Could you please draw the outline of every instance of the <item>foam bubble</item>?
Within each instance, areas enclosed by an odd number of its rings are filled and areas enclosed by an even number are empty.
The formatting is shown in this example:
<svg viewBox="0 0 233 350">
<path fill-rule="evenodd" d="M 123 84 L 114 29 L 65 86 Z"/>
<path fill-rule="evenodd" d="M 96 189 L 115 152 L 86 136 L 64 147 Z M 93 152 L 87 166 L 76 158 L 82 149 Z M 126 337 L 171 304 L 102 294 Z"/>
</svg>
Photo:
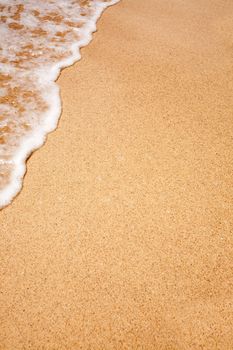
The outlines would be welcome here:
<svg viewBox="0 0 233 350">
<path fill-rule="evenodd" d="M 46 135 L 55 129 L 61 112 L 61 104 L 58 86 L 55 82 L 62 68 L 72 65 L 76 61 L 80 59 L 80 48 L 88 44 L 92 37 L 92 33 L 96 30 L 96 22 L 105 8 L 118 2 L 119 0 L 106 1 L 96 0 L 61 0 L 57 1 L 51 0 L 0 0 L 1 21 L 0 30 L 1 41 L 0 58 L 0 185 L 0 208 L 8 205 L 22 187 L 22 180 L 26 170 L 26 159 L 31 153 L 45 142 Z"/>
</svg>

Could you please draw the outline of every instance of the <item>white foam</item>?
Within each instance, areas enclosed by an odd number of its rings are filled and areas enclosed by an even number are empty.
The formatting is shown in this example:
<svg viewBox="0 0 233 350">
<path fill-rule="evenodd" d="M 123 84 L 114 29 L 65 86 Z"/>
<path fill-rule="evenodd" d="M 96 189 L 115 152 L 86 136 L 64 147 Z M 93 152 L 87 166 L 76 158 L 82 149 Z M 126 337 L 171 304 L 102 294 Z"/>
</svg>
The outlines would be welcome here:
<svg viewBox="0 0 233 350">
<path fill-rule="evenodd" d="M 8 75 L 12 78 L 6 83 L 7 89 L 22 88 L 35 93 L 24 98 L 24 94 L 18 94 L 16 89 L 17 103 L 25 108 L 21 115 L 17 114 L 18 110 L 14 100 L 1 104 L 1 112 L 6 115 L 3 125 L 10 125 L 12 131 L 5 135 L 7 142 L 0 147 L 0 171 L 4 180 L 4 170 L 9 177 L 6 185 L 0 183 L 0 208 L 8 205 L 21 189 L 23 177 L 26 171 L 26 160 L 31 153 L 45 142 L 46 135 L 55 129 L 61 114 L 61 104 L 58 86 L 55 82 L 62 68 L 69 66 L 80 59 L 80 48 L 88 44 L 92 38 L 92 34 L 96 29 L 96 22 L 105 8 L 118 2 L 119 0 L 104 2 L 93 0 L 89 1 L 89 6 L 82 7 L 79 3 L 69 0 L 62 0 L 58 2 L 38 0 L 28 0 L 25 5 L 24 0 L 0 0 L 0 5 L 7 5 L 9 12 L 15 14 L 19 4 L 25 6 L 20 15 L 20 20 L 11 19 L 0 27 L 0 35 L 3 39 L 1 56 L 8 59 L 0 68 L 3 75 Z M 67 21 L 83 23 L 81 28 L 72 27 L 70 38 L 63 43 L 56 44 L 52 40 L 54 33 L 67 30 Z M 46 20 L 39 24 L 36 17 L 32 15 L 33 10 L 39 11 L 41 16 L 45 16 L 55 12 L 63 17 L 62 21 L 57 22 Z M 29 59 L 23 60 L 18 66 L 12 61 L 17 60 L 17 53 L 21 52 L 24 46 L 29 43 L 33 44 L 33 48 L 26 51 L 31 53 Z M 29 28 L 31 32 L 35 29 L 46 29 L 46 36 L 32 38 L 27 33 Z M 12 22 L 25 26 L 22 30 L 9 29 L 8 25 Z M 62 53 L 60 59 L 53 60 L 53 53 Z M 0 98 L 6 94 L 6 86 L 0 90 Z M 31 126 L 29 131 L 24 130 L 25 125 Z M 85 18 L 81 14 L 84 10 L 88 13 Z"/>
</svg>

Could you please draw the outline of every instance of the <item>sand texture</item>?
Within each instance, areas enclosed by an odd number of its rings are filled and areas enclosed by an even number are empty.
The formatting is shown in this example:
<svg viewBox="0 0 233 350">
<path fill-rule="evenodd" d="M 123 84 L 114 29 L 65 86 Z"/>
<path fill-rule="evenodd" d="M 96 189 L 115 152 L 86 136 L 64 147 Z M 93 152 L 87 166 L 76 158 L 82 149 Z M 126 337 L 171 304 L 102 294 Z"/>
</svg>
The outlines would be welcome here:
<svg viewBox="0 0 233 350">
<path fill-rule="evenodd" d="M 83 60 L 63 71 L 59 80 L 63 104 L 63 113 L 57 130 L 49 136 L 46 144 L 29 159 L 23 190 L 10 206 L 0 212 L 0 260 L 0 350 L 110 350 L 117 349 L 194 350 L 207 349 L 233 350 L 233 254 L 232 221 L 233 127 L 232 121 L 233 103 L 232 52 L 233 48 L 233 2 L 229 0 L 125 0 L 107 10 L 98 23 L 98 32 L 89 46 L 82 50 Z"/>
</svg>

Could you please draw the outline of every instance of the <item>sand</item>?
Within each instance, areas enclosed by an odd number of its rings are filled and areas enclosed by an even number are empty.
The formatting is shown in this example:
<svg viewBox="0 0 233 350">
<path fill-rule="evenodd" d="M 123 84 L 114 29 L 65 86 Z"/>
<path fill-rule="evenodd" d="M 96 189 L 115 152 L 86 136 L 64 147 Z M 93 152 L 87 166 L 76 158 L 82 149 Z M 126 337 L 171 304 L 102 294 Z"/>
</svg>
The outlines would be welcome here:
<svg viewBox="0 0 233 350">
<path fill-rule="evenodd" d="M 98 24 L 98 32 L 89 46 L 82 50 L 83 60 L 63 71 L 58 81 L 63 101 L 63 113 L 57 130 L 49 135 L 46 144 L 29 159 L 23 190 L 10 206 L 0 212 L 1 239 L 0 350 L 26 349 L 64 350 L 145 349 L 183 350 L 196 349 L 233 349 L 233 303 L 232 280 L 233 263 L 232 212 L 233 130 L 232 121 L 233 99 L 232 58 L 233 32 L 232 28 L 233 2 L 226 0 L 185 1 L 177 0 L 126 0 L 106 10 Z"/>
</svg>

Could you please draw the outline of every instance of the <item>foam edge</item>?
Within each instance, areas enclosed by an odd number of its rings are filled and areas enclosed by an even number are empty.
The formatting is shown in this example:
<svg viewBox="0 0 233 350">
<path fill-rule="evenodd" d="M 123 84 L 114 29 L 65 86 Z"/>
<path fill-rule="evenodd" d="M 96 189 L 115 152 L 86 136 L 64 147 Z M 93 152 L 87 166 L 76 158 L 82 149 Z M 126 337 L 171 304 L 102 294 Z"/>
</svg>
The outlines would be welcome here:
<svg viewBox="0 0 233 350">
<path fill-rule="evenodd" d="M 93 34 L 97 29 L 97 21 L 100 17 L 102 13 L 106 8 L 119 2 L 121 0 L 112 0 L 111 2 L 99 3 L 98 10 L 92 18 L 92 20 L 86 23 L 82 29 L 85 37 L 83 39 L 72 45 L 71 51 L 73 53 L 71 57 L 58 63 L 54 68 L 48 81 L 50 91 L 45 93 L 53 100 L 53 105 L 49 105 L 50 109 L 44 113 L 43 120 L 43 124 L 28 137 L 24 139 L 19 150 L 11 161 L 14 165 L 14 170 L 11 177 L 10 182 L 4 189 L 0 191 L 0 210 L 1 210 L 12 202 L 15 197 L 19 194 L 23 186 L 23 179 L 26 173 L 27 168 L 26 163 L 27 160 L 31 154 L 42 146 L 45 142 L 48 134 L 56 129 L 60 118 L 62 110 L 60 93 L 60 89 L 56 82 L 56 81 L 60 74 L 62 69 L 70 66 L 81 59 L 80 49 L 85 46 L 88 45 L 93 38 Z"/>
</svg>

